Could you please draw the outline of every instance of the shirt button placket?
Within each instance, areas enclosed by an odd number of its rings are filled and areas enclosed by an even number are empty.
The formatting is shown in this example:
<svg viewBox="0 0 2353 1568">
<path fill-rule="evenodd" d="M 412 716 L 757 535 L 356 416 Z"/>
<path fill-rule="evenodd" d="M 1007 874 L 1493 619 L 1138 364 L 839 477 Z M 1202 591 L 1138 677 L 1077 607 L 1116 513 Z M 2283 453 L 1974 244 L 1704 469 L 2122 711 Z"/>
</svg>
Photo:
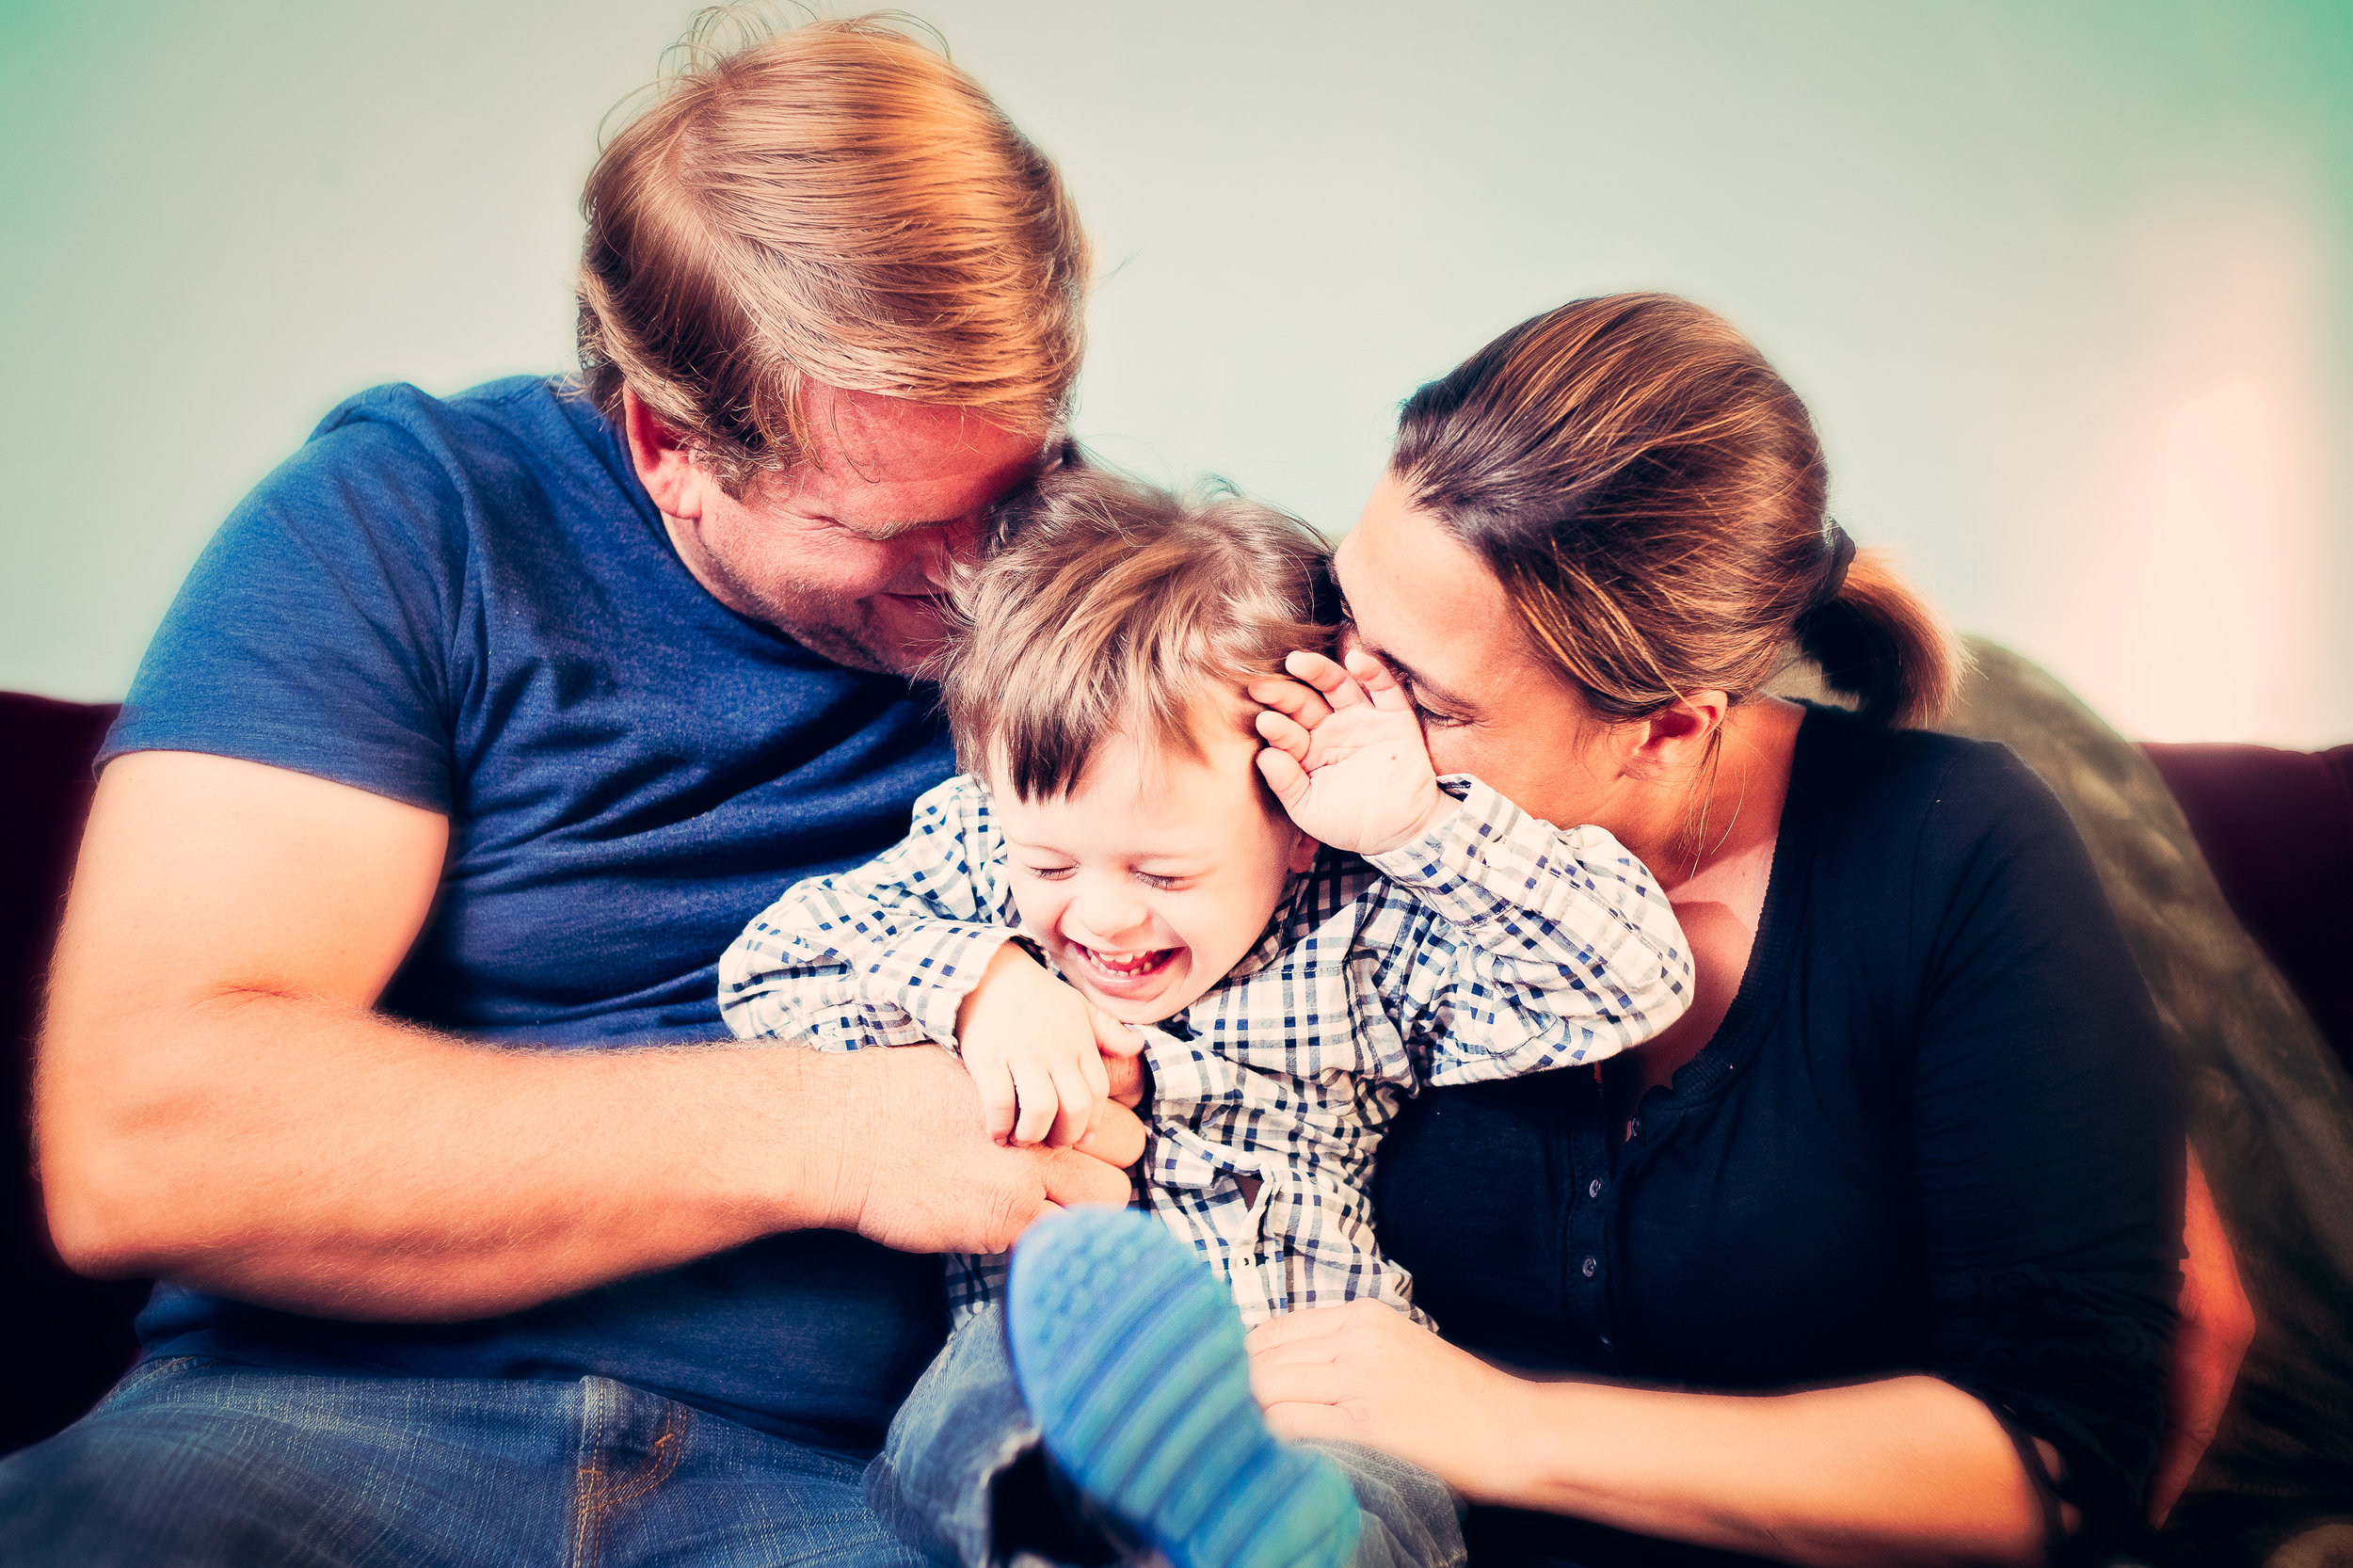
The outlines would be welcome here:
<svg viewBox="0 0 2353 1568">
<path fill-rule="evenodd" d="M 1607 1175 L 1612 1160 L 1612 1122 L 1597 1074 L 1592 1082 L 1563 1079 L 1569 1094 L 1567 1124 L 1574 1148 L 1573 1164 L 1584 1166 L 1584 1180 L 1569 1188 L 1560 1263 L 1563 1306 L 1570 1323 L 1589 1337 L 1587 1343 L 1604 1339 L 1609 1325 L 1597 1275 L 1608 1217 L 1600 1200 L 1609 1186 Z"/>
</svg>

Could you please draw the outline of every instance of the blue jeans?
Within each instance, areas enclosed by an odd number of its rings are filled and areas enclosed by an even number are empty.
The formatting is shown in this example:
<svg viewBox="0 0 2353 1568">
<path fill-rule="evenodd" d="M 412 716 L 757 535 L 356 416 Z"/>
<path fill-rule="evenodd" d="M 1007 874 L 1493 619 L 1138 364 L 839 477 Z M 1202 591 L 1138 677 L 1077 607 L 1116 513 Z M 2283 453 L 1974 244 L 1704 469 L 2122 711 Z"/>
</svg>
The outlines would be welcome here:
<svg viewBox="0 0 2353 1568">
<path fill-rule="evenodd" d="M 1038 1543 L 1006 1536 L 999 1511 L 1000 1482 L 1040 1445 L 1040 1433 L 1023 1400 L 1013 1368 L 1000 1306 L 990 1305 L 960 1323 L 904 1403 L 864 1480 L 865 1493 L 875 1513 L 938 1563 L 967 1568 L 997 1568 Z M 1457 1502 L 1443 1481 L 1416 1465 L 1359 1444 L 1313 1443 L 1340 1466 L 1356 1494 L 1363 1528 L 1351 1568 L 1457 1568 L 1466 1558 Z M 1114 1545 L 1122 1544 L 1116 1526 L 1088 1517 L 1084 1500 L 1074 1498 L 1079 1528 L 1097 1528 Z"/>
<path fill-rule="evenodd" d="M 18 1568 L 188 1568 L 254 1564 L 350 1568 L 499 1568 L 799 1564 L 826 1568 L 917 1568 L 922 1561 L 860 1501 L 860 1458 L 803 1447 L 607 1379 L 526 1382 L 312 1376 L 180 1357 L 142 1363 L 86 1417 L 56 1436 L 0 1462 L 0 1560 Z"/>
</svg>

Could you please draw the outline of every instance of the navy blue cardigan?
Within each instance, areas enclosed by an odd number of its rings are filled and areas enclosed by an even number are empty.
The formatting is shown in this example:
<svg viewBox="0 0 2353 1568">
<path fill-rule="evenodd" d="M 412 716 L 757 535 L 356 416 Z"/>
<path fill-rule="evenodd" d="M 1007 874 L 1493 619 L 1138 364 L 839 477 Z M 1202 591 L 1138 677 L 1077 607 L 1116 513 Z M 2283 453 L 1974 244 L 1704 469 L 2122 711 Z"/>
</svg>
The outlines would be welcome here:
<svg viewBox="0 0 2353 1568">
<path fill-rule="evenodd" d="M 1380 1234 L 1449 1337 L 1505 1364 L 1670 1386 L 1752 1391 L 1929 1371 L 1982 1398 L 2012 1432 L 2048 1438 L 2065 1459 L 2063 1493 L 2088 1512 L 2091 1544 L 2131 1536 L 2163 1421 L 2167 1351 L 2175 1320 L 2183 1133 L 2153 1008 L 2077 835 L 2052 793 L 2004 748 L 1929 733 L 1881 731 L 1838 710 L 1813 708 L 1801 727 L 1762 920 L 1745 977 L 1717 1036 L 1672 1080 L 1633 1100 L 1625 1061 L 1423 1095 L 1384 1145 L 1377 1192 Z M 1474 1568 L 1505 1562 L 1728 1562 L 1550 1517 L 1479 1510 L 1472 1521 Z"/>
</svg>

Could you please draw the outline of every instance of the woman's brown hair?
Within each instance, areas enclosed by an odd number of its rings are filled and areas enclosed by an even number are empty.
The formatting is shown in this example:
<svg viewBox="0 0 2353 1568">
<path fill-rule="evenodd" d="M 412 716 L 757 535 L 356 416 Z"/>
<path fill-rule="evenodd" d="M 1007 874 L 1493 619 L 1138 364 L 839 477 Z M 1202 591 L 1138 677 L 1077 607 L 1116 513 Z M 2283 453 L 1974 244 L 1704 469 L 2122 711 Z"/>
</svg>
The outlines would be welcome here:
<svg viewBox="0 0 2353 1568">
<path fill-rule="evenodd" d="M 1753 345 L 1715 313 L 1672 295 L 1630 294 L 1572 302 L 1514 328 L 1405 403 L 1392 470 L 1411 502 L 1489 564 L 1522 618 L 1535 647 L 1609 721 L 1646 719 L 1697 690 L 1722 689 L 1737 702 L 1765 688 L 1795 642 L 1873 722 L 1911 727 L 1933 722 L 1944 711 L 1962 668 L 1961 654 L 1932 611 L 1871 552 L 1857 552 L 1826 513 L 1827 470 L 1805 407 Z"/>
</svg>

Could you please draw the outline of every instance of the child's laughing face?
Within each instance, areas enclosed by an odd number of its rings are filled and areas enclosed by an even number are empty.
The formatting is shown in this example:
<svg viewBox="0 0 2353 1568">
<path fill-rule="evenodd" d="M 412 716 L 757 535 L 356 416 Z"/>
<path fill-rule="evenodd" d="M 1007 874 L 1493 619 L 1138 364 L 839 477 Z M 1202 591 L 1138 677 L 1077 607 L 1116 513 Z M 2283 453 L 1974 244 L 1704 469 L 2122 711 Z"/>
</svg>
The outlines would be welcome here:
<svg viewBox="0 0 2353 1568">
<path fill-rule="evenodd" d="M 1026 936 L 1042 945 L 1065 978 L 1116 1018 L 1131 1023 L 1158 1022 L 1187 1008 L 1245 956 L 1262 935 L 1282 896 L 1289 872 L 1311 866 L 1318 846 L 1296 828 L 1261 788 L 1254 761 L 1262 743 L 1221 709 L 1195 726 L 1200 757 L 1175 746 L 1143 746 L 1122 732 L 1100 745 L 1079 783 L 1064 798 L 1023 801 L 1013 794 L 1000 769 L 991 769 L 992 807 L 1007 841 L 1012 891 Z"/>
</svg>

